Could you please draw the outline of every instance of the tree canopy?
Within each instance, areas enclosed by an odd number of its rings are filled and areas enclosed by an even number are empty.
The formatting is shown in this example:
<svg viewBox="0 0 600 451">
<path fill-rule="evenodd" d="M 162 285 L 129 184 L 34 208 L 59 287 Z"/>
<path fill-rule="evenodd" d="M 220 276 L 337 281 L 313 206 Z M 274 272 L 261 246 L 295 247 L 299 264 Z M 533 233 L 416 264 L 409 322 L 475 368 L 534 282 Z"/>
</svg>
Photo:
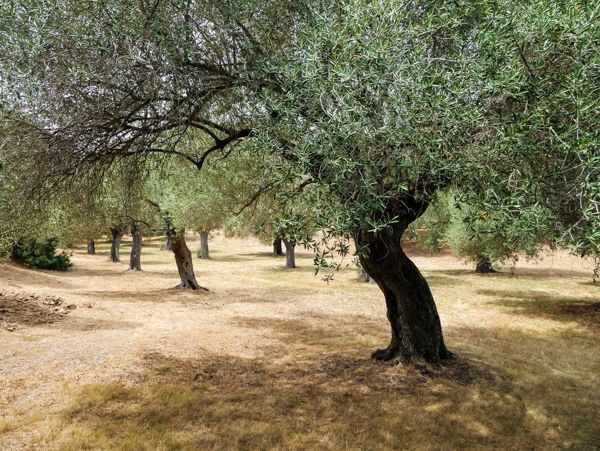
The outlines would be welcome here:
<svg viewBox="0 0 600 451">
<path fill-rule="evenodd" d="M 282 170 L 271 184 L 295 194 L 310 183 L 314 189 L 306 201 L 315 213 L 315 222 L 333 236 L 354 237 L 361 263 L 384 292 L 393 333 L 390 346 L 374 354 L 379 359 L 422 357 L 432 362 L 448 357 L 435 305 L 427 284 L 400 247 L 400 238 L 408 225 L 424 213 L 438 191 L 453 187 L 476 212 L 493 209 L 495 218 L 543 212 L 581 253 L 598 252 L 599 218 L 598 88 L 600 79 L 598 18 L 600 6 L 594 2 L 480 0 L 455 2 L 394 0 L 301 1 L 244 1 L 102 2 L 21 0 L 0 6 L 2 50 L 1 102 L 20 125 L 27 144 L 8 157 L 16 159 L 34 189 L 51 193 L 86 173 L 100 178 L 111 165 L 126 159 L 151 172 L 171 155 L 202 169 L 208 159 L 226 157 L 238 142 Z M 189 133 L 200 134 L 189 147 Z"/>
</svg>

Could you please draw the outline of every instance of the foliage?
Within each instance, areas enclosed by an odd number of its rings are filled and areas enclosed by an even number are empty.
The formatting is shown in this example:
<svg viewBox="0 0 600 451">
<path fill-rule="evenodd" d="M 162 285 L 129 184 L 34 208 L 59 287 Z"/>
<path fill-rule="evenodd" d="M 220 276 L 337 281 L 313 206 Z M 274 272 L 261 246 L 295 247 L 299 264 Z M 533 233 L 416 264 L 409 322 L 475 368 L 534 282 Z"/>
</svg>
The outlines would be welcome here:
<svg viewBox="0 0 600 451">
<path fill-rule="evenodd" d="M 510 260 L 515 261 L 521 256 L 532 258 L 537 256 L 541 247 L 555 245 L 556 241 L 552 239 L 557 233 L 552 227 L 555 219 L 550 212 L 539 205 L 531 209 L 518 208 L 518 215 L 507 215 L 508 207 L 489 201 L 485 204 L 485 209 L 481 209 L 482 205 L 472 206 L 465 202 L 458 193 L 450 191 L 438 195 L 432 205 L 425 214 L 414 223 L 415 235 L 425 248 L 436 252 L 446 245 L 457 255 L 471 261 L 478 262 L 484 260 L 493 263 Z"/>
<path fill-rule="evenodd" d="M 259 155 L 270 155 L 295 183 L 313 182 L 315 192 L 306 199 L 315 215 L 315 224 L 341 239 L 360 232 L 381 234 L 395 224 L 410 223 L 424 213 L 437 191 L 453 187 L 464 196 L 472 212 L 488 211 L 486 203 L 494 204 L 494 217 L 515 219 L 525 210 L 529 221 L 550 211 L 559 232 L 581 253 L 598 250 L 596 193 L 598 178 L 597 88 L 600 78 L 597 20 L 600 6 L 594 2 L 567 2 L 487 0 L 449 2 L 388 0 L 376 2 L 361 0 L 302 2 L 285 0 L 216 2 L 209 0 L 162 2 L 149 9 L 144 2 L 125 6 L 120 2 L 40 1 L 22 0 L 2 5 L 2 101 L 20 116 L 31 116 L 31 126 L 22 131 L 42 142 L 30 148 L 19 172 L 33 179 L 38 190 L 50 191 L 89 170 L 96 175 L 125 158 L 137 160 L 141 169 L 151 172 L 169 155 L 200 167 L 213 156 L 227 157 L 230 144 L 249 139 Z M 193 128 L 195 147 L 185 143 Z M 293 195 L 294 182 L 284 189 Z"/>
<path fill-rule="evenodd" d="M 259 198 L 254 198 L 255 194 L 266 191 L 260 172 L 259 160 L 240 149 L 234 149 L 226 159 L 209 159 L 207 165 L 200 172 L 194 167 L 181 160 L 173 160 L 164 165 L 149 178 L 146 184 L 146 197 L 158 204 L 163 211 L 167 212 L 176 228 L 185 228 L 199 232 L 215 230 L 223 226 L 227 220 L 243 210 L 252 206 Z M 194 139 L 190 139 L 188 145 L 194 145 Z"/>
<path fill-rule="evenodd" d="M 49 239 L 44 242 L 40 242 L 34 239 L 27 241 L 20 241 L 13 246 L 11 255 L 13 260 L 26 265 L 42 269 L 47 269 L 63 271 L 72 266 L 69 255 L 64 251 L 56 255 L 57 243 L 57 239 Z"/>
</svg>

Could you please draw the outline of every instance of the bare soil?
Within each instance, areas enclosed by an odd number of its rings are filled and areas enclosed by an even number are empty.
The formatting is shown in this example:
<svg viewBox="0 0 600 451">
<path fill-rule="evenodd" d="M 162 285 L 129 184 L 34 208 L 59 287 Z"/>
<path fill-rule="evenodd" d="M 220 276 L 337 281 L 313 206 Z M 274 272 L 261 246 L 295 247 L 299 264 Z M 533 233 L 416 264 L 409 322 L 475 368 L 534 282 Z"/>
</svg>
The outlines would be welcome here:
<svg viewBox="0 0 600 451">
<path fill-rule="evenodd" d="M 123 264 L 108 261 L 108 243 L 97 243 L 97 256 L 86 255 L 84 245 L 73 253 L 74 268 L 64 273 L 32 270 L 11 264 L 0 264 L 0 449 L 311 449 L 474 448 L 480 447 L 541 449 L 551 447 L 590 449 L 600 446 L 598 426 L 600 357 L 598 352 L 600 291 L 591 284 L 591 265 L 564 253 L 549 255 L 541 262 L 524 262 L 495 274 L 481 275 L 446 252 L 432 256 L 408 244 L 409 252 L 430 282 L 440 313 L 448 345 L 459 357 L 445 368 L 390 366 L 372 363 L 369 353 L 389 340 L 383 298 L 375 284 L 360 283 L 357 269 L 347 268 L 328 284 L 315 277 L 311 254 L 298 252 L 296 270 L 285 270 L 285 258 L 271 256 L 271 248 L 254 240 L 228 240 L 217 234 L 211 240 L 211 260 L 194 260 L 198 281 L 211 291 L 176 291 L 177 272 L 171 252 L 159 251 L 160 240 L 144 240 L 141 273 L 127 272 L 128 242 L 122 247 Z"/>
<path fill-rule="evenodd" d="M 11 331 L 21 328 L 45 324 L 51 324 L 61 320 L 71 311 L 77 307 L 73 304 L 67 305 L 58 297 L 54 296 L 42 296 L 6 291 L 0 291 L 0 328 Z"/>
</svg>

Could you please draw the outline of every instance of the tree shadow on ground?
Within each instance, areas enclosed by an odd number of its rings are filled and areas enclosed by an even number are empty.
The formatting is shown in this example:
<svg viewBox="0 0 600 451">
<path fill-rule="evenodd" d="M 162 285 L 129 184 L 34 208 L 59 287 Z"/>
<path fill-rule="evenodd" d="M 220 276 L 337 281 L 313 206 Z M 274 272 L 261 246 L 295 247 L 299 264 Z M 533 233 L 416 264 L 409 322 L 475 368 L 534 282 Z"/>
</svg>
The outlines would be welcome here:
<svg viewBox="0 0 600 451">
<path fill-rule="evenodd" d="M 447 275 L 443 275 L 435 273 L 430 275 L 429 271 L 423 271 L 426 280 L 431 287 L 446 286 L 462 286 L 466 283 L 461 278 Z"/>
<path fill-rule="evenodd" d="M 156 289 L 149 289 L 141 291 L 133 291 L 121 290 L 117 291 L 89 290 L 80 292 L 90 298 L 101 299 L 108 301 L 117 300 L 131 302 L 145 302 L 154 303 L 179 302 L 191 298 L 195 299 L 196 296 L 204 298 L 211 294 L 203 290 L 182 290 L 175 288 L 176 279 L 174 279 L 172 288 Z"/>
<path fill-rule="evenodd" d="M 266 251 L 262 252 L 251 252 L 244 254 L 250 257 L 255 258 L 268 259 L 270 258 L 275 260 L 280 259 L 285 259 L 285 254 L 281 255 L 274 255 L 272 251 Z"/>
<path fill-rule="evenodd" d="M 561 269 L 537 268 L 517 268 L 513 271 L 509 268 L 502 268 L 493 273 L 480 274 L 475 272 L 474 269 L 440 269 L 442 270 L 430 269 L 422 271 L 427 274 L 442 274 L 448 276 L 462 276 L 460 277 L 470 276 L 482 279 L 496 279 L 500 280 L 505 279 L 517 279 L 544 280 L 562 278 L 588 278 L 591 282 L 591 276 L 589 272 Z"/>
<path fill-rule="evenodd" d="M 409 240 L 402 240 L 402 247 L 409 257 L 417 257 L 438 258 L 451 256 L 453 255 L 449 248 L 444 247 L 437 252 L 433 252 L 426 249 L 421 246 L 418 242 Z"/>
<path fill-rule="evenodd" d="M 264 330 L 269 327 L 279 342 L 266 348 L 262 357 L 252 359 L 207 353 L 197 358 L 186 359 L 155 353 L 145 354 L 145 377 L 139 382 L 89 385 L 75 393 L 70 406 L 62 413 L 57 432 L 64 447 L 71 449 L 103 447 L 114 449 L 397 449 L 401 448 L 450 449 L 489 447 L 510 449 L 591 446 L 594 435 L 594 398 L 589 396 L 589 388 L 567 375 L 549 372 L 536 360 L 527 367 L 518 366 L 519 358 L 502 353 L 491 365 L 480 362 L 497 356 L 474 355 L 456 359 L 443 366 L 379 365 L 366 356 L 361 336 L 374 328 L 374 321 L 359 317 L 339 321 L 326 315 L 310 321 L 238 318 L 244 326 Z M 482 332 L 478 329 L 456 330 L 452 333 L 472 338 L 476 336 L 491 348 L 497 342 L 525 341 L 527 352 L 551 345 L 555 337 L 537 337 L 503 329 Z M 382 339 L 378 330 L 374 341 Z"/>
<path fill-rule="evenodd" d="M 148 259 L 144 259 L 142 255 L 142 261 L 141 259 L 142 267 L 143 267 L 147 265 L 149 266 L 156 265 L 170 265 L 173 263 L 170 261 L 158 260 Z"/>
<path fill-rule="evenodd" d="M 134 275 L 139 277 L 148 276 L 160 276 L 164 277 L 170 274 L 178 274 L 175 266 L 168 271 L 160 270 L 144 269 L 144 263 L 142 260 L 142 271 L 136 272 L 132 272 L 128 270 L 128 264 L 123 261 L 112 264 L 110 267 L 101 268 L 75 267 L 72 270 L 67 272 L 62 276 L 66 279 L 71 278 L 77 278 L 81 276 L 89 277 L 116 278 L 121 278 L 125 275 Z"/>
<path fill-rule="evenodd" d="M 439 377 L 432 377 L 411 369 L 376 365 L 369 359 L 333 353 L 301 364 L 271 364 L 268 359 L 248 359 L 211 355 L 196 360 L 183 360 L 156 354 L 146 355 L 147 375 L 143 386 L 92 385 L 79 392 L 64 418 L 68 422 L 66 446 L 75 448 L 102 444 L 111 448 L 129 448 L 134 444 L 165 449 L 308 449 L 373 448 L 424 447 L 465 443 L 482 445 L 495 443 L 493 437 L 505 436 L 521 425 L 524 417 L 524 405 L 512 396 L 500 396 L 488 401 L 479 400 L 480 393 L 494 384 L 492 380 L 481 378 L 478 370 L 467 364 L 456 365 Z M 454 387 L 460 387 L 463 397 L 460 416 L 456 414 Z"/>
<path fill-rule="evenodd" d="M 315 266 L 308 264 L 299 265 L 294 268 L 287 268 L 284 261 L 281 261 L 279 265 L 274 266 L 270 267 L 262 267 L 257 271 L 262 272 L 269 272 L 273 273 L 286 272 L 306 273 L 315 274 Z M 277 261 L 273 262 L 277 264 Z"/>
<path fill-rule="evenodd" d="M 46 288 L 57 288 L 62 289 L 71 288 L 73 285 L 67 279 L 75 270 L 72 268 L 66 271 L 43 270 L 20 265 L 15 263 L 4 263 L 0 265 L 0 279 L 8 285 L 23 286 L 30 286 Z"/>
<path fill-rule="evenodd" d="M 130 321 L 114 320 L 107 320 L 92 318 L 77 317 L 73 316 L 62 322 L 52 326 L 58 329 L 72 331 L 112 330 L 128 330 L 140 327 L 140 323 Z"/>
<path fill-rule="evenodd" d="M 218 262 L 236 262 L 255 261 L 256 258 L 264 259 L 266 261 L 272 260 L 271 261 L 280 263 L 285 266 L 285 255 L 279 256 L 275 256 L 270 252 L 258 252 L 260 253 L 253 252 L 234 254 L 227 254 L 221 255 L 217 252 L 211 253 L 211 258 Z M 296 259 L 312 259 L 315 255 L 305 252 L 296 252 Z"/>
<path fill-rule="evenodd" d="M 567 295 L 534 291 L 492 290 L 478 290 L 476 293 L 496 298 L 492 304 L 511 309 L 515 313 L 535 317 L 540 317 L 558 321 L 575 322 L 585 327 L 597 329 L 600 325 L 600 297 L 572 297 Z"/>
</svg>

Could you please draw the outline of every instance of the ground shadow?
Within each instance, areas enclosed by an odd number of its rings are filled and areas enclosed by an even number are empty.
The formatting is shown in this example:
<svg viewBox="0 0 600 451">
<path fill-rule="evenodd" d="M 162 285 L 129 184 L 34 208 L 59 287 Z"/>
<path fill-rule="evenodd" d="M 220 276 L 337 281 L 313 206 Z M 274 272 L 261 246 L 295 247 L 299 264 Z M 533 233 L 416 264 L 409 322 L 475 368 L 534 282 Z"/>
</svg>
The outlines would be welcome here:
<svg viewBox="0 0 600 451">
<path fill-rule="evenodd" d="M 181 295 L 205 295 L 210 294 L 203 290 L 181 290 L 175 288 L 176 279 L 174 279 L 173 287 L 169 288 L 139 291 L 101 291 L 92 290 L 82 291 L 82 293 L 91 298 L 100 299 L 104 299 L 108 301 L 117 300 L 135 302 L 141 302 L 160 303 L 181 300 Z"/>
<path fill-rule="evenodd" d="M 509 268 L 502 268 L 492 273 L 480 274 L 475 272 L 474 269 L 440 269 L 442 270 L 430 269 L 422 271 L 427 274 L 442 274 L 448 276 L 473 276 L 481 278 L 502 279 L 523 279 L 540 280 L 555 279 L 559 277 L 566 278 L 587 278 L 591 281 L 591 274 L 585 271 L 568 270 L 564 269 L 536 268 L 520 268 L 518 267 L 513 270 Z"/>
<path fill-rule="evenodd" d="M 402 240 L 402 247 L 409 257 L 417 257 L 438 258 L 452 256 L 451 251 L 447 248 L 442 248 L 437 252 L 433 252 L 426 249 L 421 246 L 418 242 L 409 240 Z"/>
<path fill-rule="evenodd" d="M 425 278 L 428 284 L 433 287 L 446 286 L 462 286 L 466 283 L 461 278 L 453 276 L 438 274 L 429 274 L 429 271 L 424 271 Z"/>
<path fill-rule="evenodd" d="M 462 355 L 443 366 L 377 364 L 370 359 L 361 344 L 363 334 L 379 340 L 379 327 L 373 319 L 359 316 L 342 319 L 329 315 L 319 315 L 309 320 L 279 320 L 249 317 L 236 318 L 239 325 L 260 330 L 270 329 L 278 343 L 265 347 L 263 356 L 252 358 L 214 354 L 207 351 L 197 358 L 184 359 L 155 352 L 145 354 L 145 377 L 129 383 L 91 384 L 74 393 L 71 404 L 60 416 L 61 443 L 68 449 L 105 447 L 111 449 L 413 449 L 455 449 L 474 448 L 529 449 L 555 447 L 574 448 L 594 447 L 597 436 L 594 414 L 597 403 L 593 387 L 589 387 L 589 372 L 582 378 L 579 371 L 590 370 L 584 366 L 570 373 L 549 371 L 547 358 L 563 351 L 556 347 L 557 335 L 532 335 L 505 328 L 491 329 L 468 328 L 452 329 L 451 335 L 490 349 L 489 353 L 472 353 L 458 347 Z M 497 343 L 510 344 L 520 342 L 518 351 L 506 352 Z"/>
<path fill-rule="evenodd" d="M 102 278 L 121 277 L 127 274 L 136 274 L 140 276 L 148 275 L 161 276 L 166 277 L 169 273 L 176 274 L 176 268 L 172 268 L 168 271 L 162 270 L 163 271 L 148 269 L 144 269 L 144 263 L 142 260 L 142 271 L 138 272 L 129 272 L 127 263 L 121 262 L 114 263 L 112 267 L 102 268 L 75 267 L 63 275 L 64 278 L 76 278 L 80 276 L 93 277 L 104 277 Z"/>
<path fill-rule="evenodd" d="M 600 327 L 600 297 L 572 297 L 567 295 L 532 291 L 492 290 L 478 290 L 476 293 L 496 298 L 493 304 L 510 309 L 514 312 L 519 314 L 537 317 L 541 317 L 559 321 L 575 322 L 583 326 L 596 328 Z"/>
<path fill-rule="evenodd" d="M 67 271 L 60 271 L 44 270 L 32 268 L 13 263 L 5 263 L 0 265 L 0 279 L 8 284 L 22 286 L 22 285 L 47 288 L 58 288 L 65 289 L 73 286 L 67 279 L 70 274 L 74 272 L 73 267 Z"/>
<path fill-rule="evenodd" d="M 270 258 L 275 259 L 284 259 L 286 254 L 282 255 L 274 255 L 272 251 L 265 251 L 263 252 L 254 252 L 243 254 L 253 258 L 257 258 L 266 259 Z"/>
<path fill-rule="evenodd" d="M 483 400 L 475 394 L 494 390 L 494 382 L 479 376 L 479 369 L 463 362 L 433 377 L 410 368 L 377 365 L 369 359 L 334 352 L 300 363 L 273 364 L 267 359 L 249 359 L 212 355 L 190 361 L 157 354 L 146 354 L 146 379 L 140 387 L 111 384 L 89 386 L 77 393 L 71 407 L 64 412 L 67 448 L 90 447 L 100 444 L 113 448 L 159 446 L 170 449 L 357 449 L 374 448 L 391 449 L 418 446 L 426 448 L 467 444 L 474 446 L 493 445 L 499 437 L 509 437 L 512 431 L 523 426 L 524 404 L 512 397 L 502 395 Z M 455 382 L 453 373 L 461 373 L 460 383 Z M 78 432 L 69 436 L 70 429 Z M 459 400 L 455 390 L 461 391 Z"/>
<path fill-rule="evenodd" d="M 269 259 L 275 262 L 282 262 L 283 265 L 285 265 L 285 255 L 281 256 L 274 256 L 271 252 L 257 253 L 243 253 L 235 254 L 219 255 L 215 252 L 216 253 L 211 253 L 211 259 L 220 262 L 236 262 L 253 261 L 257 258 L 268 260 Z M 296 259 L 313 259 L 314 255 L 309 253 L 303 252 L 302 253 L 296 252 Z"/>
<path fill-rule="evenodd" d="M 112 320 L 107 320 L 92 318 L 87 318 L 74 316 L 70 316 L 66 320 L 52 326 L 52 327 L 63 330 L 74 331 L 110 330 L 123 330 L 134 329 L 140 327 L 140 324 L 132 321 Z"/>
<path fill-rule="evenodd" d="M 252 257 L 245 254 L 223 255 L 219 255 L 216 253 L 211 253 L 209 261 L 210 260 L 217 262 L 235 263 L 246 262 L 252 260 Z M 207 260 L 196 256 L 193 258 L 196 260 Z"/>
<path fill-rule="evenodd" d="M 315 266 L 311 265 L 307 265 L 297 266 L 294 268 L 288 268 L 285 266 L 285 262 L 281 261 L 281 264 L 276 266 L 270 267 L 262 267 L 257 269 L 257 271 L 262 272 L 269 272 L 273 273 L 284 272 L 310 273 L 313 274 L 315 273 Z"/>
</svg>

